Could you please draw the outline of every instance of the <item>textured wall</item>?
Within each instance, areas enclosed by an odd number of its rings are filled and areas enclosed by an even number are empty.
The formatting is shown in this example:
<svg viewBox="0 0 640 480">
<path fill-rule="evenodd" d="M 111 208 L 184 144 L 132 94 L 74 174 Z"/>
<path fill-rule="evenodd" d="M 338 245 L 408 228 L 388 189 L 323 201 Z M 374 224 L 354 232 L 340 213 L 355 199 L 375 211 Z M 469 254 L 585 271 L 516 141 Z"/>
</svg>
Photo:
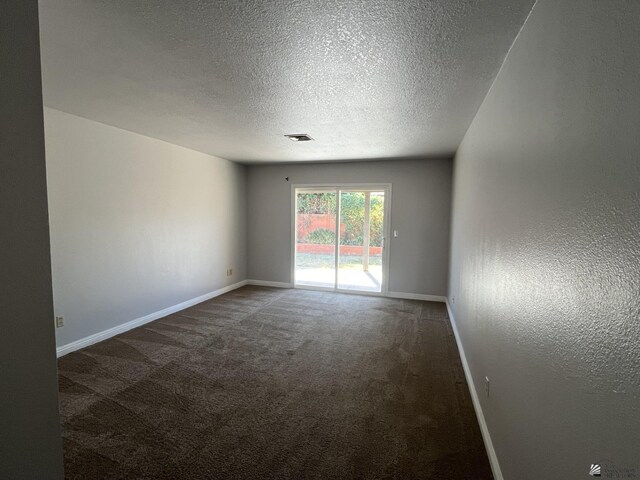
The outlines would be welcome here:
<svg viewBox="0 0 640 480">
<path fill-rule="evenodd" d="M 500 73 L 466 135 L 455 160 L 450 296 L 457 324 L 505 478 L 518 480 L 586 478 L 590 464 L 602 462 L 608 468 L 635 468 L 640 479 L 640 135 L 640 3 L 630 1 L 540 0 L 516 41 Z M 485 375 L 491 378 L 491 396 L 487 399 L 483 387 Z"/>
<path fill-rule="evenodd" d="M 46 145 L 50 211 L 54 298 L 56 315 L 65 315 L 65 327 L 56 330 L 59 346 L 205 294 L 246 278 L 246 167 L 170 144 L 47 108 L 45 112 Z M 234 268 L 233 277 L 225 276 L 228 266 Z"/>
<path fill-rule="evenodd" d="M 388 239 L 389 255 L 389 291 L 396 292 L 438 295 L 446 295 L 448 259 L 452 163 L 450 159 L 423 159 L 419 160 L 398 160 L 378 162 L 256 166 L 248 167 L 249 212 L 248 217 L 249 240 L 248 257 L 249 278 L 290 283 L 291 253 L 291 184 L 368 183 L 392 183 L 391 230 L 398 229 L 399 237 Z"/>
<path fill-rule="evenodd" d="M 59 422 L 49 247 L 49 234 L 47 222 L 47 200 L 38 29 L 38 5 L 36 0 L 4 0 L 0 4 L 0 304 L 1 308 L 0 359 L 0 479 L 62 479 L 62 454 Z"/>
</svg>

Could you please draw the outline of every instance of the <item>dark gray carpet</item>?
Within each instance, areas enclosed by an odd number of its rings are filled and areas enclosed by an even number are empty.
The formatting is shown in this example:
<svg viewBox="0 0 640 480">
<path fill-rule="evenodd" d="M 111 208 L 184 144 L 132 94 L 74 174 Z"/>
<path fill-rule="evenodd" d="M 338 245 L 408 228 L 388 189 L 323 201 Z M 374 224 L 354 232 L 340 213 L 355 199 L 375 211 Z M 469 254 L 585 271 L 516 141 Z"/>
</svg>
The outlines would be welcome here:
<svg viewBox="0 0 640 480">
<path fill-rule="evenodd" d="M 245 287 L 59 359 L 60 402 L 63 425 L 66 478 L 76 479 L 491 479 L 490 469 L 444 304 L 308 291 Z"/>
</svg>

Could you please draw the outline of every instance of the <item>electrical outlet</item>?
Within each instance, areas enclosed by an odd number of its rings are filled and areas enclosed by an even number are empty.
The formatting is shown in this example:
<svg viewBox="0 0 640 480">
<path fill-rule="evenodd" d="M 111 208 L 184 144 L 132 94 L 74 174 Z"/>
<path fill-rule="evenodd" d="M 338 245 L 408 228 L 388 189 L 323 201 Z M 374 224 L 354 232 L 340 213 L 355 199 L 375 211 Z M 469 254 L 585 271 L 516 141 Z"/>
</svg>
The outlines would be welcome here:
<svg viewBox="0 0 640 480">
<path fill-rule="evenodd" d="M 64 326 L 64 316 L 56 316 L 55 319 L 55 324 L 56 328 L 60 328 Z"/>
<path fill-rule="evenodd" d="M 485 388 L 486 396 L 489 397 L 490 393 L 490 381 L 488 377 L 485 377 Z"/>
<path fill-rule="evenodd" d="M 227 277 L 228 276 L 232 276 L 233 274 L 233 270 L 232 268 L 228 268 L 226 272 Z"/>
</svg>

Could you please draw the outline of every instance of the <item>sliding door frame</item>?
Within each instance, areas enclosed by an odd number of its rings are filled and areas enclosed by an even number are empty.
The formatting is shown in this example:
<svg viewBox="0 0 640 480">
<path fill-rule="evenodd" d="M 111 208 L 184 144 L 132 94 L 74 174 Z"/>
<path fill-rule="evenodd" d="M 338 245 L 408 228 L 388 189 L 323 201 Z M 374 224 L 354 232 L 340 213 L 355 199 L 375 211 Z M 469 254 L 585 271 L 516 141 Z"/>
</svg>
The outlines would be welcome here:
<svg viewBox="0 0 640 480">
<path fill-rule="evenodd" d="M 291 222 L 291 255 L 290 282 L 293 288 L 323 291 L 332 291 L 344 293 L 374 296 L 387 296 L 388 292 L 390 236 L 392 183 L 317 183 L 313 184 L 291 184 L 291 208 L 290 212 Z M 339 236 L 341 191 L 351 192 L 366 191 L 384 191 L 383 236 L 382 267 L 382 283 L 380 292 L 370 292 L 338 288 L 340 234 Z M 295 280 L 297 233 L 296 217 L 297 209 L 297 190 L 307 190 L 315 192 L 336 192 L 336 221 L 335 282 L 334 287 L 319 287 L 300 285 L 296 285 Z"/>
</svg>

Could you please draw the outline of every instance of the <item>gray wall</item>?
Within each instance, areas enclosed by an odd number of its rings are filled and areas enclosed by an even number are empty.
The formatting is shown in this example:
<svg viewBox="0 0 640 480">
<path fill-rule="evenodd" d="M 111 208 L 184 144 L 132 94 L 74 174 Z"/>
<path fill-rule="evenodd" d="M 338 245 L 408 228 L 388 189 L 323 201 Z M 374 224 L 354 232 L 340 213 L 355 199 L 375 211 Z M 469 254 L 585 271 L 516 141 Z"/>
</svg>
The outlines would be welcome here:
<svg viewBox="0 0 640 480">
<path fill-rule="evenodd" d="M 439 295 L 446 295 L 447 281 L 452 164 L 451 159 L 429 159 L 377 161 L 376 162 L 250 166 L 248 173 L 249 210 L 248 217 L 249 232 L 248 261 L 250 279 L 290 283 L 291 251 L 291 184 L 361 183 L 392 183 L 391 230 L 398 229 L 399 237 L 389 239 L 389 291 L 394 292 Z"/>
<path fill-rule="evenodd" d="M 65 326 L 56 330 L 58 347 L 211 292 L 246 278 L 246 167 L 164 142 L 47 108 L 45 112 L 45 124 L 50 215 L 54 302 L 56 315 L 65 315 Z M 233 277 L 225 276 L 228 267 L 233 268 Z"/>
<path fill-rule="evenodd" d="M 450 291 L 454 314 L 505 479 L 552 479 L 587 478 L 591 462 L 620 469 L 634 467 L 640 477 L 640 113 L 640 1 L 539 0 L 513 47 L 502 69 L 466 135 L 455 160 Z M 485 397 L 483 386 L 485 375 L 491 378 L 490 398 Z"/>
<path fill-rule="evenodd" d="M 0 3 L 0 275 L 1 282 L 0 295 L 2 330 L 0 336 L 0 479 L 62 479 L 62 453 L 58 412 L 56 368 L 54 343 L 45 162 L 38 29 L 37 0 L 7 0 Z"/>
</svg>

